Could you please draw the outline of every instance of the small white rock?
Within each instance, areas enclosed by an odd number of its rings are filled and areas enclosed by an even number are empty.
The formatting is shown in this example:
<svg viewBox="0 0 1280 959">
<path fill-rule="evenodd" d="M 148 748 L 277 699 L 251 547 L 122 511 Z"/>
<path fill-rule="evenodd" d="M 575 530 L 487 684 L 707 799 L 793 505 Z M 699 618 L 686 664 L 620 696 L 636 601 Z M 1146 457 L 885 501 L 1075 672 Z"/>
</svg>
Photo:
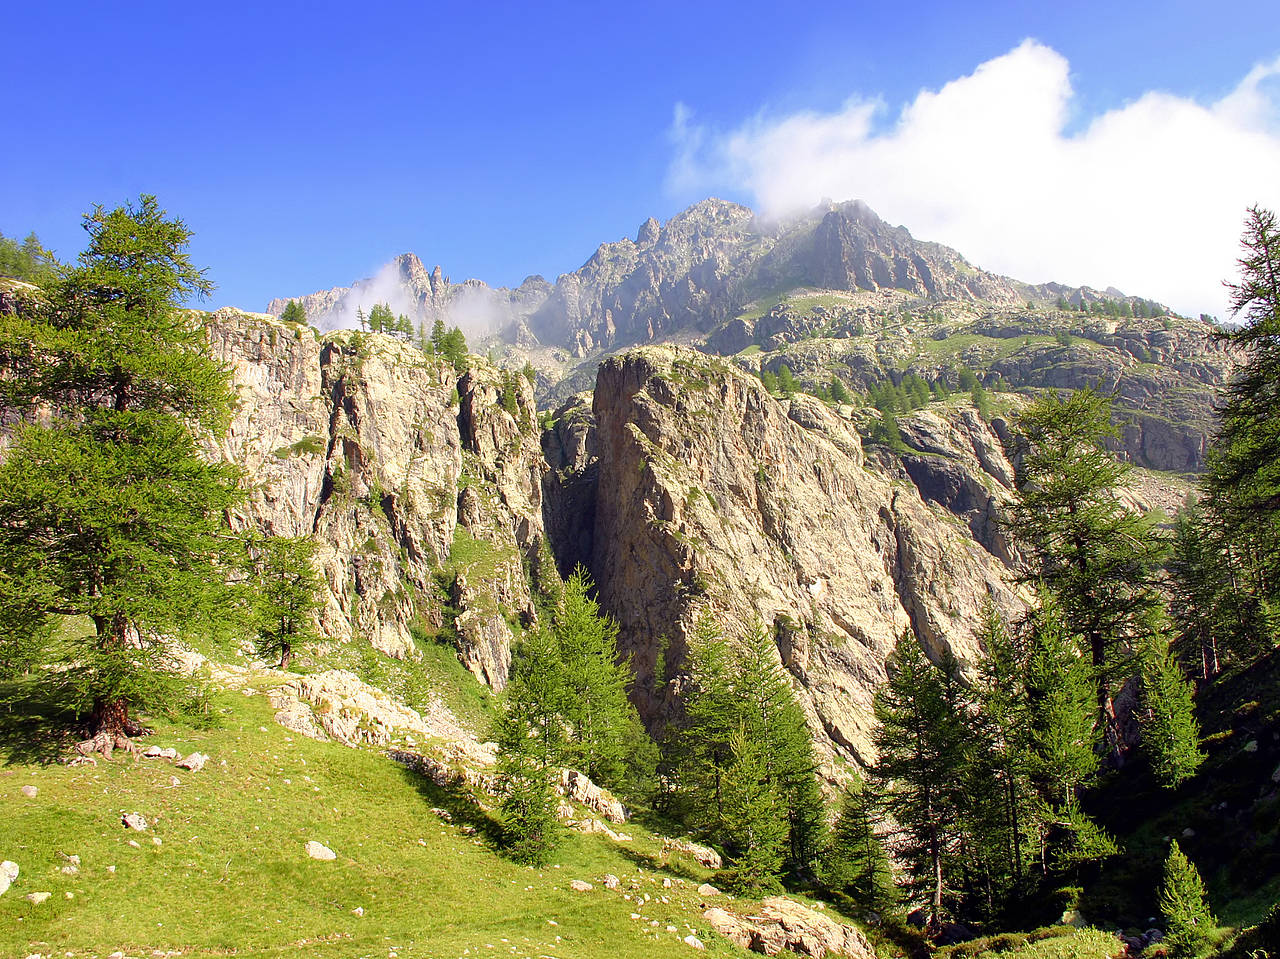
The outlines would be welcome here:
<svg viewBox="0 0 1280 959">
<path fill-rule="evenodd" d="M 144 832 L 148 827 L 147 819 L 141 814 L 136 812 L 132 812 L 123 815 L 121 821 L 126 828 Z"/>
<path fill-rule="evenodd" d="M 702 883 L 697 890 L 698 894 L 703 897 L 712 897 L 719 896 L 721 893 L 717 888 L 707 883 Z"/>
<path fill-rule="evenodd" d="M 336 853 L 325 845 L 312 839 L 305 844 L 305 848 L 307 855 L 316 860 L 331 861 L 336 859 Z"/>
<path fill-rule="evenodd" d="M 24 898 L 35 905 L 39 905 L 43 903 L 51 897 L 51 893 L 47 892 L 33 892 L 26 895 Z"/>
<path fill-rule="evenodd" d="M 10 881 L 17 880 L 19 873 L 19 867 L 17 863 L 7 860 L 2 861 L 4 862 L 0 862 L 0 872 L 7 876 Z"/>
<path fill-rule="evenodd" d="M 28 784 L 22 786 L 21 789 L 22 794 L 28 798 L 35 798 L 38 794 L 38 787 Z"/>
<path fill-rule="evenodd" d="M 705 948 L 704 944 L 695 936 L 691 934 L 683 938 L 683 942 L 693 948 L 700 950 L 706 949 Z"/>
<path fill-rule="evenodd" d="M 364 913 L 363 907 L 357 907 L 353 908 L 352 913 L 358 917 L 363 917 Z"/>
<path fill-rule="evenodd" d="M 604 886 L 609 889 L 617 889 L 620 885 L 620 881 L 617 876 L 610 874 L 605 874 L 603 881 Z"/>
<path fill-rule="evenodd" d="M 590 891 L 594 888 L 592 884 L 585 881 L 575 879 L 570 881 L 570 888 L 574 891 L 583 892 Z"/>
<path fill-rule="evenodd" d="M 183 759 L 175 763 L 176 767 L 187 769 L 194 772 L 202 770 L 210 757 L 199 752 L 194 752 Z"/>
</svg>

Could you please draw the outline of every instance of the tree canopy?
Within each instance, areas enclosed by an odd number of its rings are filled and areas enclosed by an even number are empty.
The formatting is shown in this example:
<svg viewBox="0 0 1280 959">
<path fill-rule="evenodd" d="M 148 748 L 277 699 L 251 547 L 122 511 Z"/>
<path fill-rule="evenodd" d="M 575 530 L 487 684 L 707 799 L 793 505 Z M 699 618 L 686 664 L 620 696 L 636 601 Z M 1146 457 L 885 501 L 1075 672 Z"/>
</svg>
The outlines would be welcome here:
<svg viewBox="0 0 1280 959">
<path fill-rule="evenodd" d="M 85 616 L 92 631 L 75 639 L 63 676 L 74 705 L 88 713 L 90 733 L 117 737 L 136 729 L 129 710 L 147 705 L 162 688 L 166 662 L 163 636 L 180 636 L 200 622 L 207 626 L 225 620 L 225 583 L 239 543 L 226 532 L 225 515 L 242 496 L 239 473 L 229 465 L 209 463 L 198 455 L 197 434 L 224 427 L 232 401 L 228 372 L 210 357 L 204 330 L 195 315 L 180 308 L 189 297 L 206 295 L 213 286 L 185 253 L 191 232 L 180 219 L 169 218 L 151 195 L 110 211 L 98 206 L 83 220 L 90 241 L 77 264 L 46 289 L 45 299 L 6 325 L 4 337 L 5 389 L 0 399 L 15 414 L 39 405 L 49 413 L 48 422 L 29 422 L 18 429 L 0 475 L 0 607 L 22 609 L 30 631 L 43 628 L 51 616 Z"/>
</svg>

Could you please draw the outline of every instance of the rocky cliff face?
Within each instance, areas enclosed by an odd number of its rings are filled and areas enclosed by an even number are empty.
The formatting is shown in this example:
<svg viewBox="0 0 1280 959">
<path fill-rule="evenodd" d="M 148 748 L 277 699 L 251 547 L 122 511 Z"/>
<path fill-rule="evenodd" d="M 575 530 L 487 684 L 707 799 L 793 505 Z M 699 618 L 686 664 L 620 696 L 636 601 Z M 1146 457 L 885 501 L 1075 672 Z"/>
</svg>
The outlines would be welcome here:
<svg viewBox="0 0 1280 959">
<path fill-rule="evenodd" d="M 469 334 L 496 332 L 521 322 L 543 303 L 552 287 L 540 276 L 529 276 L 516 289 L 492 288 L 479 280 L 471 279 L 455 284 L 445 275 L 439 265 L 429 272 L 415 253 L 399 255 L 373 277 L 357 281 L 351 287 L 340 287 L 292 298 L 274 298 L 267 306 L 267 314 L 279 316 L 293 298 L 305 308 L 309 322 L 321 329 L 356 327 L 356 308 L 362 308 L 366 316 L 375 303 L 386 302 L 397 315 L 404 313 L 420 328 L 430 329 L 437 319 L 449 326 L 459 325 Z"/>
<path fill-rule="evenodd" d="M 829 755 L 868 758 L 874 688 L 884 678 L 884 660 L 903 629 L 912 629 L 932 657 L 950 650 L 963 659 L 977 654 L 972 628 L 988 596 L 1008 610 L 1020 604 L 1005 582 L 1007 545 L 984 524 L 992 506 L 973 490 L 959 496 L 935 482 L 916 483 L 894 457 L 866 456 L 853 423 L 810 396 L 777 402 L 752 377 L 696 351 L 649 347 L 608 360 L 600 367 L 591 423 L 584 416 L 560 414 L 559 435 L 545 442 L 562 453 L 562 481 L 549 496 L 549 507 L 578 479 L 594 513 L 590 560 L 603 605 L 620 620 L 620 650 L 631 657 L 642 714 L 655 723 L 676 707 L 687 640 L 696 617 L 706 609 L 728 624 L 749 624 L 757 615 L 774 638 L 818 740 Z M 997 440 L 981 421 L 956 413 L 956 423 L 937 427 L 938 457 L 952 456 L 966 483 L 999 487 L 1013 474 Z M 984 535 L 985 547 L 970 532 L 975 527 Z"/>
<path fill-rule="evenodd" d="M 218 454 L 243 466 L 254 481 L 254 490 L 237 522 L 271 534 L 315 537 L 327 591 L 321 625 L 334 642 L 366 641 L 392 656 L 413 655 L 412 622 L 453 630 L 462 661 L 480 678 L 498 688 L 504 684 L 510 659 L 511 619 L 536 617 L 531 597 L 545 550 L 541 512 L 542 457 L 533 425 L 533 397 L 528 382 L 482 364 L 459 379 L 450 366 L 386 336 L 345 332 L 324 336 L 262 316 L 223 310 L 210 317 L 208 328 L 214 355 L 231 367 L 239 404 L 230 430 L 218 445 Z M 500 404 L 505 385 L 515 400 L 514 414 Z"/>
</svg>

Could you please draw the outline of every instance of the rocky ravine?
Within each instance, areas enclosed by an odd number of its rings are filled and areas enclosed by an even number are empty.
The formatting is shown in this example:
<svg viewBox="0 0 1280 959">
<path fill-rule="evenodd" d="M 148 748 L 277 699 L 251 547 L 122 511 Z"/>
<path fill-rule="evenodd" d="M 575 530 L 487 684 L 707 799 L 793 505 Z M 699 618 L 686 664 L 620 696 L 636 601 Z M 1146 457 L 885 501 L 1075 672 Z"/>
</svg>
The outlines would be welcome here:
<svg viewBox="0 0 1280 959">
<path fill-rule="evenodd" d="M 584 562 L 621 629 L 620 650 L 636 670 L 635 700 L 654 729 L 679 708 L 681 671 L 690 629 L 704 610 L 736 629 L 758 617 L 774 640 L 826 759 L 864 762 L 871 756 L 872 702 L 894 642 L 908 629 L 934 659 L 948 651 L 969 662 L 979 653 L 973 630 L 987 599 L 1012 612 L 1022 604 L 1007 575 L 1017 551 L 996 519 L 1012 494 L 1013 471 L 1000 438 L 1007 424 L 981 420 L 965 398 L 934 404 L 901 418 L 905 454 L 862 443 L 854 407 L 832 408 L 808 394 L 777 400 L 752 376 L 727 361 L 688 349 L 647 346 L 603 362 L 593 396 L 579 396 L 562 406 L 549 429 L 537 432 L 529 383 L 481 361 L 465 375 L 389 337 L 295 329 L 269 318 L 220 310 L 209 322 L 215 353 L 233 367 L 241 404 L 219 454 L 243 465 L 257 483 L 240 521 L 273 533 L 315 536 L 327 587 L 323 625 L 333 641 L 368 641 L 394 656 L 412 655 L 411 622 L 453 627 L 460 658 L 478 678 L 498 689 L 505 683 L 514 633 L 536 619 L 533 593 L 554 574 Z M 505 383 L 515 388 L 515 414 L 500 403 Z"/>
<path fill-rule="evenodd" d="M 565 562 L 586 557 L 566 555 L 590 541 L 590 566 L 605 606 L 621 623 L 620 645 L 637 673 L 636 696 L 646 719 L 656 724 L 676 706 L 687 639 L 698 614 L 708 609 L 726 623 L 748 624 L 758 615 L 773 636 L 818 740 L 829 754 L 859 761 L 869 759 L 874 689 L 885 678 L 884 661 L 902 630 L 912 629 L 933 658 L 948 649 L 963 660 L 976 656 L 973 627 L 988 597 L 1007 610 L 1020 605 L 1006 577 L 1010 548 L 991 522 L 991 514 L 1007 496 L 1013 472 L 996 437 L 971 411 L 951 406 L 945 420 L 927 413 L 918 432 L 922 450 L 905 460 L 877 451 L 868 459 L 853 423 L 810 396 L 777 401 L 754 378 L 697 351 L 647 347 L 604 362 L 600 369 L 591 418 L 577 402 L 561 409 L 554 436 L 543 440 L 553 459 L 547 502 Z M 591 513 L 590 532 L 567 519 Z M 666 674 L 654 675 L 660 657 Z"/>
<path fill-rule="evenodd" d="M 313 330 L 227 309 L 209 316 L 208 327 L 214 355 L 231 367 L 238 401 L 234 419 L 216 453 L 244 467 L 255 486 L 238 522 L 274 535 L 315 536 L 326 587 L 321 626 L 336 642 L 362 638 L 389 655 L 404 656 L 412 650 L 410 625 L 416 618 L 437 629 L 449 616 L 457 633 L 460 658 L 478 677 L 498 689 L 506 682 L 512 632 L 507 616 L 534 619 L 531 591 L 544 555 L 541 490 L 542 457 L 534 430 L 533 396 L 527 381 L 481 364 L 459 378 L 450 365 L 386 336 L 345 331 L 320 337 Z M 505 381 L 515 386 L 516 414 L 508 413 L 498 402 Z"/>
</svg>

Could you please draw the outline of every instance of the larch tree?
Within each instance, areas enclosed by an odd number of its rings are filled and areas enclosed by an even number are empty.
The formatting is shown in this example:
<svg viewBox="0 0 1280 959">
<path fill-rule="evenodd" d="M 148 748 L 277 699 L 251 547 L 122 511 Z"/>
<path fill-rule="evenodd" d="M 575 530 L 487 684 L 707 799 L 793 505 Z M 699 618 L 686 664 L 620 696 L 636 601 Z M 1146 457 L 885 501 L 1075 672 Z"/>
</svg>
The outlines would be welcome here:
<svg viewBox="0 0 1280 959">
<path fill-rule="evenodd" d="M 189 297 L 209 294 L 213 285 L 186 255 L 191 232 L 180 219 L 169 219 L 154 197 L 143 195 L 137 203 L 110 210 L 98 207 L 83 220 L 90 241 L 76 264 L 46 288 L 43 302 L 8 323 L 0 341 L 5 383 L 0 399 L 15 414 L 41 407 L 49 418 L 19 427 L 0 471 L 0 608 L 25 610 L 25 630 L 40 631 L 53 616 L 87 617 L 92 628 L 74 638 L 60 678 L 99 748 L 140 731 L 132 711 L 150 705 L 170 683 L 165 641 L 226 620 L 226 583 L 240 543 L 227 532 L 225 515 L 243 497 L 238 471 L 226 464 L 210 464 L 198 454 L 197 438 L 226 426 L 232 401 L 228 371 L 211 358 L 199 316 L 180 308 Z"/>
<path fill-rule="evenodd" d="M 941 928 L 947 891 L 947 861 L 954 851 L 965 801 L 963 777 L 958 774 L 966 765 L 969 745 L 964 718 L 966 702 L 952 662 L 936 668 L 924 655 L 909 629 L 899 639 L 887 664 L 889 679 L 877 692 L 874 708 L 879 725 L 874 738 L 878 758 L 871 771 L 885 808 L 899 828 L 901 849 L 913 891 L 926 900 L 927 928 L 934 933 Z"/>
<path fill-rule="evenodd" d="M 1055 596 L 1068 631 L 1083 638 L 1097 678 L 1098 723 L 1115 747 L 1116 733 L 1112 725 L 1111 690 L 1114 683 L 1131 675 L 1137 654 L 1157 632 L 1163 605 L 1154 580 L 1166 553 L 1165 543 L 1150 519 L 1127 510 L 1116 497 L 1130 470 L 1104 447 L 1104 440 L 1118 434 L 1110 419 L 1110 399 L 1085 388 L 1062 398 L 1050 392 L 1034 402 L 1018 415 L 1018 499 L 1012 510 L 1011 526 L 1032 555 L 1024 580 L 1040 584 Z"/>
<path fill-rule="evenodd" d="M 315 542 L 311 540 L 269 536 L 250 547 L 256 555 L 257 601 L 255 612 L 256 646 L 258 654 L 265 659 L 277 661 L 281 670 L 289 669 L 295 646 L 317 639 L 314 618 L 321 605 L 319 593 L 321 583 L 314 567 Z"/>
</svg>

